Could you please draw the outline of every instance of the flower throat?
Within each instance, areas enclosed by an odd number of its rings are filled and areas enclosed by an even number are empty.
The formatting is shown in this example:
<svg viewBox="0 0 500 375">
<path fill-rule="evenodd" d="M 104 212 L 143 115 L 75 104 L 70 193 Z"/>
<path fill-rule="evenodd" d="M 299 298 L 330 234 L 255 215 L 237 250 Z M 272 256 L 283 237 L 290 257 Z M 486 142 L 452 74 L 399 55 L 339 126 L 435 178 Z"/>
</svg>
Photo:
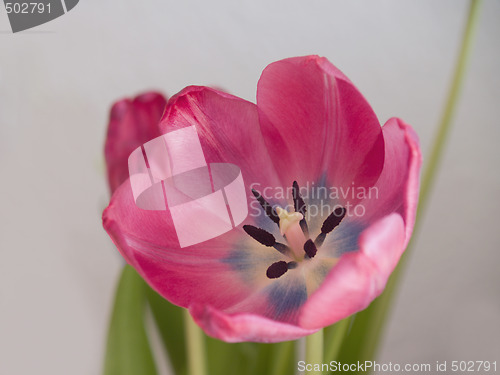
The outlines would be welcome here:
<svg viewBox="0 0 500 375">
<path fill-rule="evenodd" d="M 285 240 L 286 244 L 277 241 L 273 235 L 265 230 L 251 225 L 244 225 L 243 228 L 248 235 L 263 245 L 268 247 L 272 247 L 290 259 L 289 261 L 281 261 L 275 262 L 269 266 L 266 272 L 267 277 L 271 279 L 279 278 L 289 270 L 297 268 L 299 263 L 314 258 L 318 250 L 322 245 L 327 235 L 335 229 L 341 222 L 345 216 L 347 210 L 343 207 L 337 207 L 326 219 L 323 223 L 320 232 L 317 236 L 314 241 L 310 239 L 308 226 L 305 217 L 307 209 L 304 201 L 300 194 L 298 183 L 294 180 L 292 190 L 295 212 L 290 212 L 280 207 L 273 208 L 258 191 L 252 188 L 252 193 L 261 206 L 267 216 L 278 225 L 281 234 Z"/>
</svg>

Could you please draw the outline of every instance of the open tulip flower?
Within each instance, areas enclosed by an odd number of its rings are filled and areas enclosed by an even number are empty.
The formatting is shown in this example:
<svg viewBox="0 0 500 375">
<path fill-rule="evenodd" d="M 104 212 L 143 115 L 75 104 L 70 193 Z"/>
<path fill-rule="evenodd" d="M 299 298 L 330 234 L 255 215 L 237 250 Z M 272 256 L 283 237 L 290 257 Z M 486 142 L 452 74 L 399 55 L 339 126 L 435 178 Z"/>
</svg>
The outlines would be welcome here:
<svg viewBox="0 0 500 375">
<path fill-rule="evenodd" d="M 266 67 L 258 83 L 257 105 L 213 88 L 195 86 L 187 87 L 166 103 L 159 94 L 146 94 L 132 101 L 121 101 L 113 107 L 106 145 L 109 181 L 114 194 L 103 215 L 104 227 L 123 256 L 158 293 L 171 302 L 188 309 L 195 321 L 209 335 L 230 342 L 276 342 L 295 339 L 315 332 L 367 307 L 383 290 L 390 275 L 407 245 L 413 229 L 418 197 L 421 155 L 417 136 L 409 125 L 394 117 L 381 127 L 371 107 L 349 79 L 326 59 L 317 55 L 280 60 Z M 207 163 L 232 163 L 240 168 L 244 183 L 248 215 L 241 225 L 215 238 L 186 247 L 180 246 L 169 210 L 143 210 L 136 205 L 127 168 L 127 158 L 134 149 L 155 137 L 189 126 L 195 126 Z M 192 232 L 209 229 L 212 223 L 206 219 L 206 228 L 193 227 Z"/>
</svg>

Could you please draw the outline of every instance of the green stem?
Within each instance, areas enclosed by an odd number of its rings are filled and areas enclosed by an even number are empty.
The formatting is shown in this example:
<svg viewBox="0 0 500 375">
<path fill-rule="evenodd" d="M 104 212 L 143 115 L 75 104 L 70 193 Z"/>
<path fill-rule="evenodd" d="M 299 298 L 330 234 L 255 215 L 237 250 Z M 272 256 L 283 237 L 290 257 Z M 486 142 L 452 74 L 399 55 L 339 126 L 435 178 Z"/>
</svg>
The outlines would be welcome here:
<svg viewBox="0 0 500 375">
<path fill-rule="evenodd" d="M 294 351 L 295 347 L 293 340 L 292 341 L 284 342 L 274 345 L 276 345 L 273 355 L 273 360 L 271 364 L 272 368 L 270 373 L 273 375 L 286 375 L 289 367 L 289 363 Z"/>
<path fill-rule="evenodd" d="M 307 364 L 310 364 L 314 367 L 317 363 L 320 367 L 323 362 L 323 329 L 320 329 L 319 331 L 306 337 L 306 357 L 305 359 Z M 316 371 L 312 370 L 305 373 L 308 375 L 322 375 L 322 371 Z"/>
<path fill-rule="evenodd" d="M 184 310 L 185 318 L 186 348 L 187 352 L 188 370 L 188 375 L 207 375 L 206 367 L 207 369 L 205 354 L 205 337 L 202 331 L 193 320 L 187 309 Z"/>
<path fill-rule="evenodd" d="M 333 360 L 337 360 L 342 344 L 344 338 L 348 331 L 351 321 L 351 316 L 336 323 L 332 328 L 328 337 L 325 331 L 325 345 L 324 362 L 327 363 Z"/>
<path fill-rule="evenodd" d="M 443 114 L 442 115 L 440 125 L 438 129 L 426 168 L 423 176 L 419 201 L 419 209 L 422 211 L 427 202 L 429 192 L 433 184 L 434 177 L 438 166 L 440 162 L 445 142 L 448 135 L 458 99 L 462 88 L 468 60 L 472 44 L 475 27 L 478 19 L 480 0 L 471 0 L 468 15 L 467 24 L 463 36 L 461 47 L 452 82 Z"/>
<path fill-rule="evenodd" d="M 427 165 L 423 175 L 418 206 L 418 215 L 415 223 L 414 234 L 398 266 L 389 280 L 383 294 L 366 309 L 356 315 L 353 326 L 343 346 L 341 355 L 342 361 L 363 360 L 369 360 L 375 357 L 377 344 L 379 343 L 383 330 L 383 326 L 387 319 L 387 314 L 405 265 L 414 243 L 429 197 L 429 193 L 433 185 L 437 170 L 441 160 L 444 146 L 450 130 L 450 126 L 455 112 L 459 96 L 461 91 L 466 70 L 466 66 L 472 44 L 474 31 L 478 17 L 480 0 L 471 0 L 468 15 L 467 23 L 465 28 L 452 82 L 444 110 L 431 150 Z"/>
</svg>

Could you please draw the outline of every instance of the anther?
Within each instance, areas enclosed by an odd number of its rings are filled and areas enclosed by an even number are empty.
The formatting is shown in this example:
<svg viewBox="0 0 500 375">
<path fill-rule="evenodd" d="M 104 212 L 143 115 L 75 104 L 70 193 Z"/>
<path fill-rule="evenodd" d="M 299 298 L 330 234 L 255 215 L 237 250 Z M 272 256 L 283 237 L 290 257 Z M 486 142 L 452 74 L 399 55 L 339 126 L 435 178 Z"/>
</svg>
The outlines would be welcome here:
<svg viewBox="0 0 500 375">
<path fill-rule="evenodd" d="M 306 254 L 309 258 L 313 258 L 316 254 L 317 252 L 317 248 L 314 242 L 310 239 L 308 239 L 304 244 L 304 250 Z"/>
<path fill-rule="evenodd" d="M 278 261 L 269 266 L 266 272 L 266 276 L 271 279 L 278 278 L 284 274 L 288 271 L 288 266 L 287 262 L 283 261 Z"/>
<path fill-rule="evenodd" d="M 244 231 L 254 239 L 260 243 L 268 247 L 273 247 L 281 253 L 285 255 L 289 255 L 291 251 L 290 251 L 289 247 L 282 243 L 276 242 L 275 238 L 272 234 L 268 232 L 263 229 L 250 225 L 244 225 L 243 227 Z"/>
<path fill-rule="evenodd" d="M 273 235 L 270 233 L 260 228 L 250 225 L 244 225 L 243 227 L 244 231 L 254 239 L 260 243 L 264 245 L 269 247 L 273 246 L 276 241 Z"/>
</svg>

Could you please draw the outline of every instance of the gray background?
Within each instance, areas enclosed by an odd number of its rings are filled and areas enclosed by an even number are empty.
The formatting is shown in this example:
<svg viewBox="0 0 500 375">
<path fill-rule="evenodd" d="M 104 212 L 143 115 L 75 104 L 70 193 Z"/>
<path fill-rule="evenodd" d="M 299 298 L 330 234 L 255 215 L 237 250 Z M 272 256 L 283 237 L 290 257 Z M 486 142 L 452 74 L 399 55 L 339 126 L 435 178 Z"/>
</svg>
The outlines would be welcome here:
<svg viewBox="0 0 500 375">
<path fill-rule="evenodd" d="M 110 305 L 122 261 L 101 226 L 100 215 L 109 198 L 104 176 L 102 149 L 109 106 L 114 100 L 153 88 L 163 90 L 171 95 L 190 84 L 216 85 L 253 102 L 260 71 L 270 62 L 289 56 L 319 54 L 327 57 L 346 73 L 365 95 L 382 121 L 397 115 L 413 125 L 420 135 L 424 152 L 428 149 L 447 91 L 467 8 L 466 1 L 254 1 L 233 2 L 149 1 L 122 3 L 84 0 L 68 14 L 28 32 L 11 34 L 4 8 L 0 14 L 0 175 L 0 374 L 99 374 Z M 382 349 L 379 361 L 432 363 L 436 360 L 500 360 L 499 240 L 500 140 L 500 49 L 500 1 L 484 1 L 473 55 L 454 127 L 418 242 L 405 275 Z"/>
</svg>

